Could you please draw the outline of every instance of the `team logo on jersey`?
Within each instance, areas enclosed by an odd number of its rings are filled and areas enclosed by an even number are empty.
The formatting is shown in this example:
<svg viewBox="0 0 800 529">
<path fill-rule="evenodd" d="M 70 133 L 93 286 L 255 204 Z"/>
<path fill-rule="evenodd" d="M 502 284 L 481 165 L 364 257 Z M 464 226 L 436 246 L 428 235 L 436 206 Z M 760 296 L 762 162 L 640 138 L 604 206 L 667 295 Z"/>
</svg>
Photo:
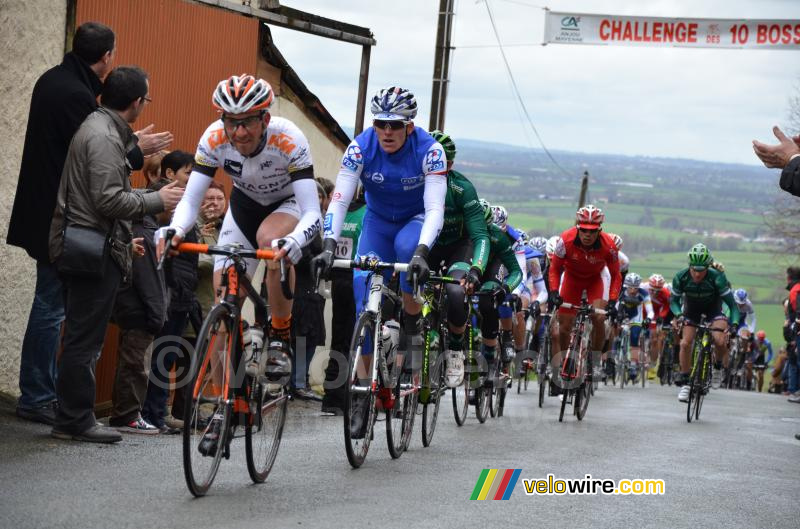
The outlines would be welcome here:
<svg viewBox="0 0 800 529">
<path fill-rule="evenodd" d="M 210 149 L 214 150 L 221 145 L 227 142 L 228 140 L 227 136 L 226 136 L 222 127 L 221 127 L 210 132 L 208 138 L 208 144 Z"/>
<path fill-rule="evenodd" d="M 263 170 L 268 168 L 272 166 L 273 162 L 272 160 L 264 160 L 260 165 L 260 170 Z"/>
<path fill-rule="evenodd" d="M 426 164 L 430 172 L 439 171 L 444 169 L 444 162 L 442 158 L 444 152 L 440 149 L 434 149 L 427 152 L 426 157 Z"/>
<path fill-rule="evenodd" d="M 417 183 L 423 178 L 420 174 L 420 176 L 408 177 L 401 178 L 401 184 L 406 185 L 412 185 Z"/>
<path fill-rule="evenodd" d="M 359 165 L 363 162 L 363 156 L 360 147 L 357 145 L 350 145 L 347 150 L 342 160 L 342 165 L 351 170 L 355 171 Z"/>
<path fill-rule="evenodd" d="M 566 249 L 565 244 L 562 238 L 559 238 L 554 251 L 555 255 L 556 255 L 560 258 L 564 258 L 566 255 Z"/>
<path fill-rule="evenodd" d="M 385 179 L 383 175 L 381 173 L 377 172 L 376 173 L 372 173 L 369 177 L 374 183 L 379 184 L 383 183 Z"/>
<path fill-rule="evenodd" d="M 225 159 L 223 168 L 225 172 L 233 176 L 242 176 L 242 163 L 233 160 Z"/>
<path fill-rule="evenodd" d="M 328 213 L 325 215 L 323 228 L 325 234 L 328 235 L 332 233 L 332 213 Z"/>
<path fill-rule="evenodd" d="M 289 135 L 285 133 L 280 133 L 271 135 L 268 140 L 268 146 L 274 147 L 278 149 L 282 152 L 288 155 L 296 148 L 293 138 Z"/>
</svg>

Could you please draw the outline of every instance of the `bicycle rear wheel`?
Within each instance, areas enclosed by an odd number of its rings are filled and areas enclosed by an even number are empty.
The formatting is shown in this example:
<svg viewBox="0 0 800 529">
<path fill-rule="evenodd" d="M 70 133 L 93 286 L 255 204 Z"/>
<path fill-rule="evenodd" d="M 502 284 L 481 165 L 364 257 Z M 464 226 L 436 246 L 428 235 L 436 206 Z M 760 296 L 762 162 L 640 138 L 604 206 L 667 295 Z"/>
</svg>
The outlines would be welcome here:
<svg viewBox="0 0 800 529">
<path fill-rule="evenodd" d="M 390 455 L 395 459 L 400 457 L 409 445 L 413 431 L 418 393 L 413 387 L 413 379 L 411 374 L 401 374 L 395 386 L 394 393 L 395 397 L 393 409 L 386 411 L 387 442 L 389 449 Z"/>
<path fill-rule="evenodd" d="M 443 363 L 444 355 L 439 355 L 434 362 L 429 374 L 430 388 L 430 395 L 428 401 L 423 407 L 423 411 L 422 436 L 423 446 L 427 447 L 431 444 L 434 434 L 442 395 L 446 390 Z"/>
<path fill-rule="evenodd" d="M 371 387 L 371 381 L 365 378 L 359 378 L 357 369 L 361 361 L 362 353 L 369 342 L 370 336 L 373 344 L 377 338 L 375 330 L 375 322 L 369 313 L 365 312 L 360 316 L 355 328 L 351 345 L 348 366 L 348 376 L 346 380 L 344 415 L 344 426 L 345 446 L 348 460 L 355 469 L 363 464 L 368 452 L 373 432 L 375 413 L 375 393 Z M 356 426 L 361 425 L 359 429 L 353 430 L 350 425 Z"/>
<path fill-rule="evenodd" d="M 223 396 L 223 381 L 232 377 L 231 360 L 235 338 L 227 330 L 235 327 L 227 305 L 218 304 L 212 308 L 202 325 L 196 343 L 196 353 L 186 388 L 183 436 L 183 462 L 185 479 L 190 492 L 197 497 L 204 496 L 215 478 L 223 454 L 226 450 L 232 412 L 231 401 L 232 393 Z"/>
<path fill-rule="evenodd" d="M 245 442 L 247 466 L 250 477 L 256 483 L 261 483 L 265 481 L 269 474 L 276 458 L 281 441 L 288 404 L 288 394 L 285 387 L 280 386 L 278 391 L 274 393 L 269 392 L 274 389 L 265 381 L 255 384 L 255 394 L 251 396 L 251 403 L 255 404 L 256 414 L 248 415 L 249 423 L 245 431 Z"/>
<path fill-rule="evenodd" d="M 491 403 L 491 390 L 483 385 L 475 389 L 475 397 L 476 417 L 481 424 L 485 422 L 489 415 L 489 410 Z"/>
</svg>

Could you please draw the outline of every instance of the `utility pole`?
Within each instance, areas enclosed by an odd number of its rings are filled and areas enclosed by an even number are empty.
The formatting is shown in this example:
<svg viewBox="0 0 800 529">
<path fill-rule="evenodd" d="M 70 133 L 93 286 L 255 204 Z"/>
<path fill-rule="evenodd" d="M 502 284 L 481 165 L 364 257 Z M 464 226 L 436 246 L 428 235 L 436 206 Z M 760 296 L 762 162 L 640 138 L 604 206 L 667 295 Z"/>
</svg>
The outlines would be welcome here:
<svg viewBox="0 0 800 529">
<path fill-rule="evenodd" d="M 586 202 L 587 194 L 588 196 L 589 175 L 588 171 L 584 171 L 583 177 L 582 178 L 580 194 L 579 201 L 579 208 L 584 206 Z"/>
<path fill-rule="evenodd" d="M 451 42 L 455 0 L 440 0 L 438 23 L 437 29 L 435 58 L 432 88 L 431 106 L 429 130 L 444 129 L 446 101 L 449 79 L 450 53 L 452 49 Z"/>
</svg>

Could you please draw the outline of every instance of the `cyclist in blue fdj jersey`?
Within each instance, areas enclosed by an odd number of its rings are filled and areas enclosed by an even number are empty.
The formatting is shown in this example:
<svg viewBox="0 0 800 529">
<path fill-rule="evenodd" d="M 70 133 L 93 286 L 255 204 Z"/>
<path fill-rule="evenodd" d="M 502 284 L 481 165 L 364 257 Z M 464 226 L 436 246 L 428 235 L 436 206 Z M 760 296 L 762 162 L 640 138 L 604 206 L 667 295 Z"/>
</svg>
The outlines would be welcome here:
<svg viewBox="0 0 800 529">
<path fill-rule="evenodd" d="M 379 91 L 372 99 L 373 126 L 356 137 L 349 145 L 342 159 L 332 200 L 324 221 L 323 252 L 315 258 L 312 265 L 316 271 L 327 274 L 332 265 L 336 245 L 348 206 L 360 181 L 364 185 L 367 205 L 357 252 L 363 256 L 375 257 L 384 262 L 409 262 L 409 273 L 400 274 L 400 285 L 403 292 L 404 316 L 400 350 L 406 352 L 410 343 L 415 351 L 420 350 L 422 342 L 419 321 L 421 308 L 412 295 L 412 275 L 416 276 L 421 285 L 430 273 L 426 258 L 443 224 L 445 198 L 447 189 L 447 170 L 444 149 L 427 132 L 414 126 L 413 120 L 417 112 L 417 101 L 410 91 L 395 86 Z M 354 287 L 357 313 L 362 312 L 365 300 L 368 273 L 357 270 L 354 274 Z M 418 363 L 415 357 L 411 365 Z"/>
<path fill-rule="evenodd" d="M 645 359 L 640 357 L 641 348 L 640 343 L 641 332 L 649 326 L 650 321 L 654 319 L 654 314 L 650 297 L 648 290 L 641 287 L 641 277 L 635 273 L 628 273 L 625 279 L 622 292 L 619 300 L 618 313 L 624 318 L 628 318 L 630 325 L 630 354 L 631 358 L 630 371 L 630 378 L 633 384 L 636 380 L 638 363 L 645 363 Z"/>
</svg>

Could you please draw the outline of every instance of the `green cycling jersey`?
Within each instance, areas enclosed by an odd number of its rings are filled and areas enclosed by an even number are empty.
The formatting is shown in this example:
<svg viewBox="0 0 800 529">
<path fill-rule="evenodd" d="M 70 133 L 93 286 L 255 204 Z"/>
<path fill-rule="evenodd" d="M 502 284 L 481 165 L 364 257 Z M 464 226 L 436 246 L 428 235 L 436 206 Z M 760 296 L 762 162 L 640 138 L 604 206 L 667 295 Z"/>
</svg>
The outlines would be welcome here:
<svg viewBox="0 0 800 529">
<path fill-rule="evenodd" d="M 482 274 L 485 270 L 489 260 L 490 244 L 483 210 L 478 201 L 478 196 L 473 184 L 459 172 L 451 170 L 448 174 L 448 184 L 445 204 L 444 223 L 436 244 L 446 246 L 454 243 L 468 236 L 473 242 L 473 256 L 471 265 L 480 269 Z"/>
<path fill-rule="evenodd" d="M 719 307 L 721 300 L 728 308 L 730 313 L 729 322 L 739 322 L 739 310 L 734 300 L 730 285 L 724 273 L 708 267 L 706 275 L 699 283 L 693 280 L 688 267 L 675 275 L 672 284 L 672 294 L 670 300 L 670 308 L 677 317 L 682 314 L 681 298 L 685 295 L 687 304 L 712 308 Z"/>
<path fill-rule="evenodd" d="M 498 257 L 507 270 L 508 274 L 504 281 L 508 286 L 509 290 L 512 291 L 521 283 L 523 276 L 514 252 L 511 241 L 505 232 L 495 225 L 492 224 L 487 227 L 491 247 L 490 260 Z"/>
</svg>

